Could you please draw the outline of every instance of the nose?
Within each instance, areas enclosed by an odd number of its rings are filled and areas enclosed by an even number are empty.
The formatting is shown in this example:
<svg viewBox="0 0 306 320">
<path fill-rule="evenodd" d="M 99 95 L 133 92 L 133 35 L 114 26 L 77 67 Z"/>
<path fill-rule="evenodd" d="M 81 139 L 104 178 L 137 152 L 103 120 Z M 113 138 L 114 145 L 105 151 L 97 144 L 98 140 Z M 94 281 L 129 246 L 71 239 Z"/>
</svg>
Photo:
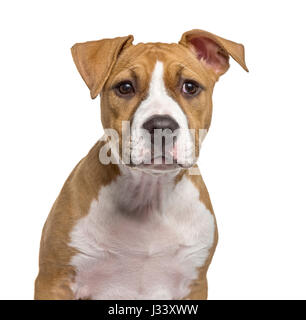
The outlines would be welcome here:
<svg viewBox="0 0 306 320">
<path fill-rule="evenodd" d="M 144 129 L 148 130 L 152 137 L 154 134 L 154 130 L 157 129 L 163 129 L 161 130 L 170 129 L 172 132 L 179 128 L 179 126 L 177 122 L 171 117 L 167 115 L 154 115 L 148 119 L 143 125 Z"/>
</svg>

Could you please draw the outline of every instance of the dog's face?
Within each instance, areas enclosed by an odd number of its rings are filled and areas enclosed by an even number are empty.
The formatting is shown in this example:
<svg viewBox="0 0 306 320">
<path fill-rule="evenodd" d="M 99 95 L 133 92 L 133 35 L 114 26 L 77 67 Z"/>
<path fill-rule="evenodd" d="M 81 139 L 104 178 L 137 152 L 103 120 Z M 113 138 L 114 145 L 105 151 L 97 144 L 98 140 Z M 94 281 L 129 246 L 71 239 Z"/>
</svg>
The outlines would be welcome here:
<svg viewBox="0 0 306 320">
<path fill-rule="evenodd" d="M 220 75 L 227 71 L 229 64 L 229 56 L 233 57 L 243 68 L 247 70 L 244 60 L 244 50 L 242 45 L 221 38 L 201 30 L 194 30 L 185 33 L 178 44 L 151 43 L 132 45 L 132 36 L 77 44 L 72 49 L 73 56 L 79 71 L 91 91 L 92 99 L 101 93 L 101 118 L 104 129 L 112 129 L 112 136 L 118 143 L 119 150 L 118 155 L 123 162 L 131 166 L 136 166 L 144 170 L 153 170 L 164 171 L 176 169 L 180 167 L 188 168 L 194 165 L 198 156 L 201 143 L 210 125 L 212 110 L 212 94 L 214 85 Z"/>
</svg>

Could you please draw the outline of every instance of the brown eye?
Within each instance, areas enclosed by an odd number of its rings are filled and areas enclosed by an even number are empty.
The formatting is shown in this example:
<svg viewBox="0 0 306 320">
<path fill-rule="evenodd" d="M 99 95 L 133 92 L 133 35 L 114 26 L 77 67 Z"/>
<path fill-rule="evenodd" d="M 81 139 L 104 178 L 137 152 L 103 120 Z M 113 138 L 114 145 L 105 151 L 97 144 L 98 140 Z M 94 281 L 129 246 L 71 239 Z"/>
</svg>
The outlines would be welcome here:
<svg viewBox="0 0 306 320">
<path fill-rule="evenodd" d="M 127 81 L 123 82 L 122 82 L 116 87 L 116 91 L 119 95 L 126 96 L 130 96 L 134 94 L 135 92 L 134 88 L 131 82 Z"/>
<path fill-rule="evenodd" d="M 187 95 L 192 96 L 196 95 L 199 92 L 200 88 L 198 84 L 194 82 L 189 81 L 185 81 L 183 84 L 182 88 L 182 92 Z"/>
</svg>

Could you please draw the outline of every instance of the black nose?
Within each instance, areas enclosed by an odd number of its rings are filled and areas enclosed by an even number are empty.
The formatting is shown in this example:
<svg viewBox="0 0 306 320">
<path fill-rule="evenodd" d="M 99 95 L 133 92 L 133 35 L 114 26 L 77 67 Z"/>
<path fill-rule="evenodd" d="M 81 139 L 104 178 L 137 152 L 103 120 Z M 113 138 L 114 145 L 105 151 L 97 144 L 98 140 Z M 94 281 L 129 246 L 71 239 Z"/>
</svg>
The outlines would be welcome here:
<svg viewBox="0 0 306 320">
<path fill-rule="evenodd" d="M 179 126 L 177 122 L 171 117 L 167 115 L 155 115 L 151 117 L 143 124 L 143 128 L 147 130 L 148 130 L 151 135 L 154 135 L 154 130 L 157 129 L 163 129 L 161 130 L 170 129 L 172 132 L 179 128 Z"/>
</svg>

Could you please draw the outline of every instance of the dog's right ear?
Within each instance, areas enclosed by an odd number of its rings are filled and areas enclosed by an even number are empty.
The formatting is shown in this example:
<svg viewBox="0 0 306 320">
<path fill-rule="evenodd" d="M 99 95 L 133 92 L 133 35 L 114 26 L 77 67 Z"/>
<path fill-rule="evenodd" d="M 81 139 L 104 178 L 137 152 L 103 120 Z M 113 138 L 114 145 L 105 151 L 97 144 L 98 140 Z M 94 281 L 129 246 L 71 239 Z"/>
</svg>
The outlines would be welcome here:
<svg viewBox="0 0 306 320">
<path fill-rule="evenodd" d="M 71 49 L 73 59 L 80 74 L 90 90 L 91 98 L 94 99 L 101 91 L 119 55 L 123 49 L 131 45 L 134 37 L 130 35 L 125 37 L 119 37 L 111 39 L 105 39 L 75 44 Z"/>
</svg>

